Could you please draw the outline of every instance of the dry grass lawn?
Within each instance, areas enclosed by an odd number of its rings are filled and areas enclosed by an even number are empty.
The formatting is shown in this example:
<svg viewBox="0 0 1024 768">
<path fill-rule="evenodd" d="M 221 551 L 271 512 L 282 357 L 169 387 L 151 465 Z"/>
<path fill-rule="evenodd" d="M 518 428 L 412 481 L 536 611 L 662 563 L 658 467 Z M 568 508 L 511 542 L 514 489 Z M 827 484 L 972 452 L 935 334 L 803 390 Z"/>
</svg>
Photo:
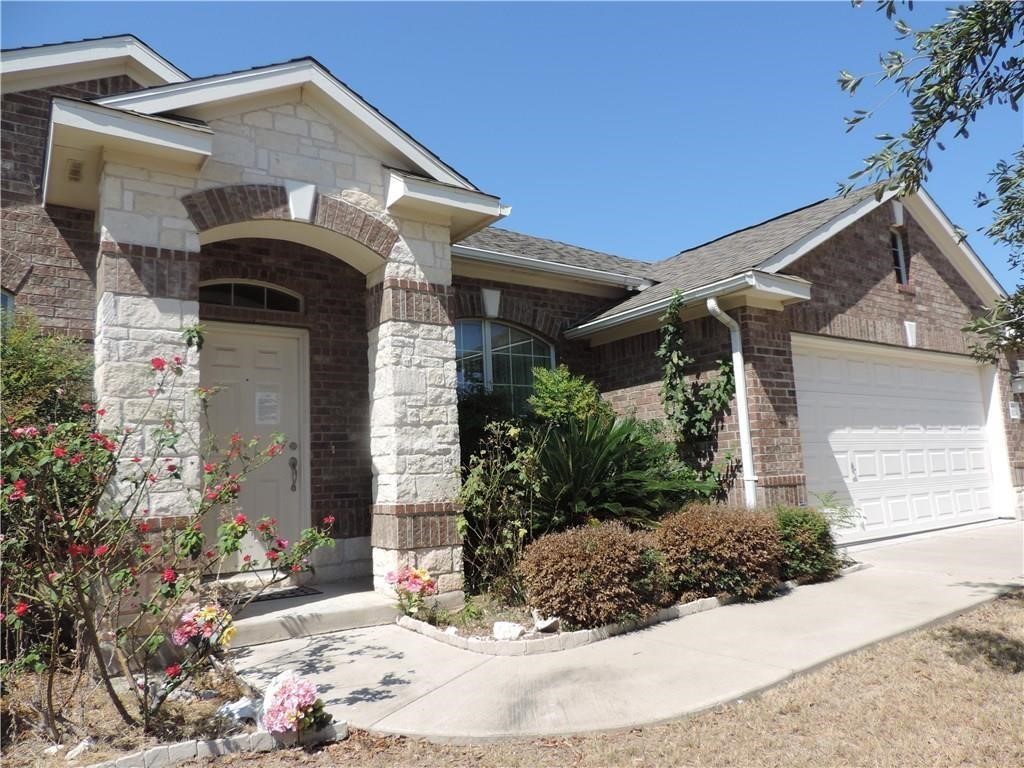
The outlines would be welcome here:
<svg viewBox="0 0 1024 768">
<path fill-rule="evenodd" d="M 288 750 L 262 755 L 239 755 L 218 759 L 216 768 L 282 768 L 290 765 L 373 768 L 411 766 L 757 766 L 787 768 L 845 766 L 990 766 L 1002 768 L 1024 765 L 1024 591 L 983 606 L 941 626 L 904 636 L 842 659 L 755 698 L 672 723 L 616 733 L 468 746 L 441 745 L 415 739 L 375 736 L 355 730 L 349 739 L 317 751 Z"/>
</svg>

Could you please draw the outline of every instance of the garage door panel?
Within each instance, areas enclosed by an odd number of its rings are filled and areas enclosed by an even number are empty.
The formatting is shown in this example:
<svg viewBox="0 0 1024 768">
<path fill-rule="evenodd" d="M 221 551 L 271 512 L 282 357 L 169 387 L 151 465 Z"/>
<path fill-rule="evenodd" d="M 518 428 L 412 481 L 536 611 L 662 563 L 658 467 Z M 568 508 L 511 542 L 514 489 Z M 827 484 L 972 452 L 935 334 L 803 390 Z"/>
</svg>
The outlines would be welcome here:
<svg viewBox="0 0 1024 768">
<path fill-rule="evenodd" d="M 808 489 L 812 494 L 832 493 L 849 498 L 862 517 L 858 531 L 843 535 L 844 539 L 870 538 L 991 517 L 990 472 L 980 377 L 976 368 L 941 362 L 908 350 L 904 359 L 890 360 L 843 344 L 843 354 L 798 351 L 794 358 L 798 406 Z"/>
</svg>

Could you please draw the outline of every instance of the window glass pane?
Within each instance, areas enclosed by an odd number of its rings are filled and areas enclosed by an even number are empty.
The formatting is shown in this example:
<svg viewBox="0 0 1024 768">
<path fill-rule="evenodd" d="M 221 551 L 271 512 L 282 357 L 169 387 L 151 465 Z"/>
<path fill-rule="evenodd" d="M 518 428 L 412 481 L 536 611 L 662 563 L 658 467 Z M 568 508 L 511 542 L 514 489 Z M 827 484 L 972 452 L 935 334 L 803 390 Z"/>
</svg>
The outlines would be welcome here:
<svg viewBox="0 0 1024 768">
<path fill-rule="evenodd" d="M 495 386 L 500 385 L 512 384 L 511 361 L 510 357 L 506 354 L 499 353 L 492 356 L 492 382 Z"/>
<path fill-rule="evenodd" d="M 5 312 L 14 310 L 14 296 L 6 291 L 2 291 L 0 294 L 0 310 Z"/>
<path fill-rule="evenodd" d="M 533 379 L 533 358 L 525 356 L 512 356 L 512 383 L 518 385 L 532 387 Z"/>
<path fill-rule="evenodd" d="M 199 298 L 200 302 L 230 306 L 232 302 L 231 284 L 217 284 L 213 285 L 203 286 L 199 288 Z"/>
<path fill-rule="evenodd" d="M 266 291 L 266 308 L 272 310 L 292 312 L 300 312 L 300 302 L 298 298 L 284 292 L 268 288 Z"/>
<path fill-rule="evenodd" d="M 482 324 L 478 321 L 461 321 L 456 324 L 456 338 L 457 356 L 461 356 L 472 353 L 482 353 L 483 349 L 483 339 Z"/>
<path fill-rule="evenodd" d="M 233 304 L 238 307 L 257 308 L 261 309 L 265 307 L 265 288 L 261 286 L 243 284 L 239 283 L 234 285 L 234 299 Z"/>
<path fill-rule="evenodd" d="M 484 377 L 484 359 L 482 355 L 470 355 L 457 360 L 457 367 L 458 385 L 462 388 L 472 388 L 481 387 L 485 384 Z"/>
<path fill-rule="evenodd" d="M 510 328 L 502 324 L 491 322 L 491 348 L 495 351 L 507 346 L 510 341 Z"/>
</svg>

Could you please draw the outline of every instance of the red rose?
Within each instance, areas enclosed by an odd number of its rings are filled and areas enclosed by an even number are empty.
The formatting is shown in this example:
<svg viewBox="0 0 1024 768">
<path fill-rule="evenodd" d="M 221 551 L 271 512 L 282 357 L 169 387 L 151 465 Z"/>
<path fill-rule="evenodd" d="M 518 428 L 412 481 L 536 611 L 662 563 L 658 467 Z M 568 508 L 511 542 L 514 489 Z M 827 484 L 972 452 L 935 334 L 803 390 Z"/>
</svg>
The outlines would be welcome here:
<svg viewBox="0 0 1024 768">
<path fill-rule="evenodd" d="M 84 457 L 81 453 L 77 453 L 68 460 L 71 465 L 76 465 L 82 462 Z"/>
<path fill-rule="evenodd" d="M 334 515 L 328 515 L 323 518 L 322 523 L 326 526 L 331 526 L 335 523 L 336 519 Z"/>
<path fill-rule="evenodd" d="M 95 548 L 94 553 L 98 558 L 104 555 L 110 550 L 109 546 L 105 544 L 101 544 Z"/>
<path fill-rule="evenodd" d="M 95 412 L 100 416 L 105 416 L 107 410 L 103 409 L 99 409 Z"/>
<path fill-rule="evenodd" d="M 145 521 L 141 521 L 138 526 L 138 531 L 142 533 L 147 533 L 150 529 L 150 525 Z"/>
<path fill-rule="evenodd" d="M 212 463 L 204 463 L 204 472 L 208 474 L 214 473 L 216 470 L 216 465 Z"/>
<path fill-rule="evenodd" d="M 271 562 L 275 562 L 279 557 L 279 553 L 274 550 L 269 550 L 266 554 L 267 559 Z"/>
<path fill-rule="evenodd" d="M 237 513 L 233 519 L 233 522 L 237 525 L 246 525 L 247 519 L 245 515 L 241 513 Z"/>
<path fill-rule="evenodd" d="M 150 554 L 152 550 L 152 545 L 148 543 L 144 543 L 139 546 L 144 554 Z"/>
<path fill-rule="evenodd" d="M 180 665 L 176 664 L 172 664 L 165 669 L 165 673 L 167 677 L 172 679 L 177 677 L 180 673 L 181 669 Z"/>
<path fill-rule="evenodd" d="M 19 601 L 16 605 L 14 609 L 14 613 L 19 617 L 23 617 L 29 610 L 29 605 L 24 601 Z"/>
<path fill-rule="evenodd" d="M 62 445 L 58 445 L 53 448 L 53 456 L 56 458 L 64 458 L 66 455 L 66 450 Z"/>
<path fill-rule="evenodd" d="M 162 371 L 166 368 L 167 362 L 164 358 L 159 357 L 155 357 L 150 360 L 153 370 L 158 371 Z"/>
<path fill-rule="evenodd" d="M 178 578 L 177 574 L 173 568 L 168 567 L 163 570 L 161 577 L 161 582 L 168 584 L 174 584 Z"/>
</svg>

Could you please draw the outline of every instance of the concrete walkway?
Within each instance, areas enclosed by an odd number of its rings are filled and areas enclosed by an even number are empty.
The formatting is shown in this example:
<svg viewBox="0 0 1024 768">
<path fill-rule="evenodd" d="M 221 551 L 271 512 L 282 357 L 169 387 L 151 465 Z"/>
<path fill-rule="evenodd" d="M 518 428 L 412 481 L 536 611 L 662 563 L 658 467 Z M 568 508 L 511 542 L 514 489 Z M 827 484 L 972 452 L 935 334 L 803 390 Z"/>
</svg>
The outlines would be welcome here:
<svg viewBox="0 0 1024 768">
<path fill-rule="evenodd" d="M 488 657 L 446 646 L 393 625 L 354 630 L 239 649 L 238 667 L 254 683 L 264 684 L 282 669 L 295 668 L 316 678 L 334 715 L 359 728 L 456 741 L 563 734 L 630 727 L 671 719 L 749 695 L 847 653 L 971 608 L 1010 588 L 1024 584 L 1024 524 L 1007 521 L 862 549 L 853 555 L 872 566 L 827 584 L 800 587 L 790 594 L 768 602 L 734 605 L 687 617 L 569 651 L 530 657 Z"/>
</svg>

